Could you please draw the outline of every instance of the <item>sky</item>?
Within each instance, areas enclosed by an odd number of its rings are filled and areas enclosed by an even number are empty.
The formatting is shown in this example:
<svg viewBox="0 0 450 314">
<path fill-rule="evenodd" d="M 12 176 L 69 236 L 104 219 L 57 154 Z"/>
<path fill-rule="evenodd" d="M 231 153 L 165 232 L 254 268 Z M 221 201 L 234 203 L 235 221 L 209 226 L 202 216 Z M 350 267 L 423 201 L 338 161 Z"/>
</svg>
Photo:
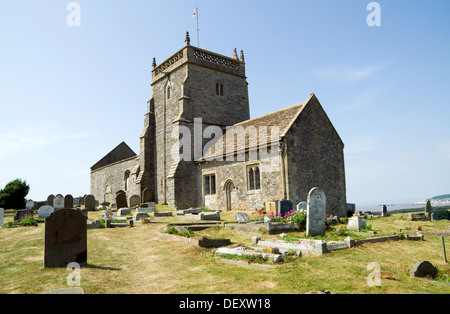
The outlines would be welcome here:
<svg viewBox="0 0 450 314">
<path fill-rule="evenodd" d="M 244 50 L 252 118 L 305 101 L 314 92 L 344 143 L 347 202 L 362 206 L 415 202 L 450 192 L 450 25 L 448 0 L 418 1 L 376 1 L 377 7 L 370 6 L 370 0 L 221 1 L 191 0 L 144 1 L 78 0 L 75 8 L 66 0 L 1 0 L 0 5 L 0 188 L 18 177 L 31 185 L 27 199 L 45 200 L 49 194 L 81 196 L 90 192 L 90 167 L 123 141 L 139 154 L 139 136 L 143 128 L 147 102 L 151 97 L 151 67 L 154 56 L 159 64 L 183 47 L 186 31 L 190 32 L 192 45 L 231 57 L 235 48 Z M 198 6 L 199 38 L 193 11 Z"/>
</svg>

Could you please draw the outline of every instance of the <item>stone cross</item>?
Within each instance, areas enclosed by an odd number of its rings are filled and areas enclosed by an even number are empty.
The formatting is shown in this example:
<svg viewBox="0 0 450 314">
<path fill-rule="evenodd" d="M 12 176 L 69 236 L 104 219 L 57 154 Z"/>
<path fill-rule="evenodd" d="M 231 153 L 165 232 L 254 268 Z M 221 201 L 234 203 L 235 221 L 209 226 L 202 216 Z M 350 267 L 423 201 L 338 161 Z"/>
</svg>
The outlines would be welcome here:
<svg viewBox="0 0 450 314">
<path fill-rule="evenodd" d="M 326 207 L 326 197 L 324 192 L 321 188 L 315 187 L 309 192 L 307 200 L 307 216 L 306 233 L 311 236 L 324 235 L 325 233 Z"/>
</svg>

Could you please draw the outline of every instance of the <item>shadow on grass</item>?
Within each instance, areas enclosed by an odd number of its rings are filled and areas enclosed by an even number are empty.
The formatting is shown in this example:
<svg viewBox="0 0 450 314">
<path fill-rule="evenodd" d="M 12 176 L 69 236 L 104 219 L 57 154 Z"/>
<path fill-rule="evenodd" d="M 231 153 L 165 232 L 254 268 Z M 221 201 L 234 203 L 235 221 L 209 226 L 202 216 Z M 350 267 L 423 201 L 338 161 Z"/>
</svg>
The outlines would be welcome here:
<svg viewBox="0 0 450 314">
<path fill-rule="evenodd" d="M 98 269 L 105 270 L 112 270 L 116 271 L 121 270 L 121 268 L 109 267 L 105 266 L 101 266 L 88 264 L 88 265 L 83 266 L 86 268 Z"/>
</svg>

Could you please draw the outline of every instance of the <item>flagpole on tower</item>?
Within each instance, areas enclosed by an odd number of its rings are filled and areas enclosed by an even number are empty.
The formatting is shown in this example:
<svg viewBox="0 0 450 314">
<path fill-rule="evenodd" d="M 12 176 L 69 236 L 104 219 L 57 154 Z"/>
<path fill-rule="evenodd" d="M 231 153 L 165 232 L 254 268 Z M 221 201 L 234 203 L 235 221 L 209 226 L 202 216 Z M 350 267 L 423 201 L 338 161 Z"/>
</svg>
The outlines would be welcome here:
<svg viewBox="0 0 450 314">
<path fill-rule="evenodd" d="M 198 49 L 199 47 L 199 27 L 198 12 L 198 7 L 196 7 L 196 9 L 194 11 L 194 17 L 196 18 L 197 26 L 197 39 Z"/>
</svg>

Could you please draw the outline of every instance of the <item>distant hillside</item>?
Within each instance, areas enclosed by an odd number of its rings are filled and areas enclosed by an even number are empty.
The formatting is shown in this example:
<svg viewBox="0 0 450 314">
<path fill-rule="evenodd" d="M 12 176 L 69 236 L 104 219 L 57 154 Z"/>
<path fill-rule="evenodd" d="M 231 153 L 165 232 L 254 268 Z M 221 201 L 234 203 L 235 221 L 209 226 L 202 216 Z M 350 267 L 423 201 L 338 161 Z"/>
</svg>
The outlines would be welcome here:
<svg viewBox="0 0 450 314">
<path fill-rule="evenodd" d="M 435 196 L 429 199 L 431 200 L 435 200 L 448 199 L 450 198 L 450 194 L 445 194 L 443 195 Z"/>
</svg>

